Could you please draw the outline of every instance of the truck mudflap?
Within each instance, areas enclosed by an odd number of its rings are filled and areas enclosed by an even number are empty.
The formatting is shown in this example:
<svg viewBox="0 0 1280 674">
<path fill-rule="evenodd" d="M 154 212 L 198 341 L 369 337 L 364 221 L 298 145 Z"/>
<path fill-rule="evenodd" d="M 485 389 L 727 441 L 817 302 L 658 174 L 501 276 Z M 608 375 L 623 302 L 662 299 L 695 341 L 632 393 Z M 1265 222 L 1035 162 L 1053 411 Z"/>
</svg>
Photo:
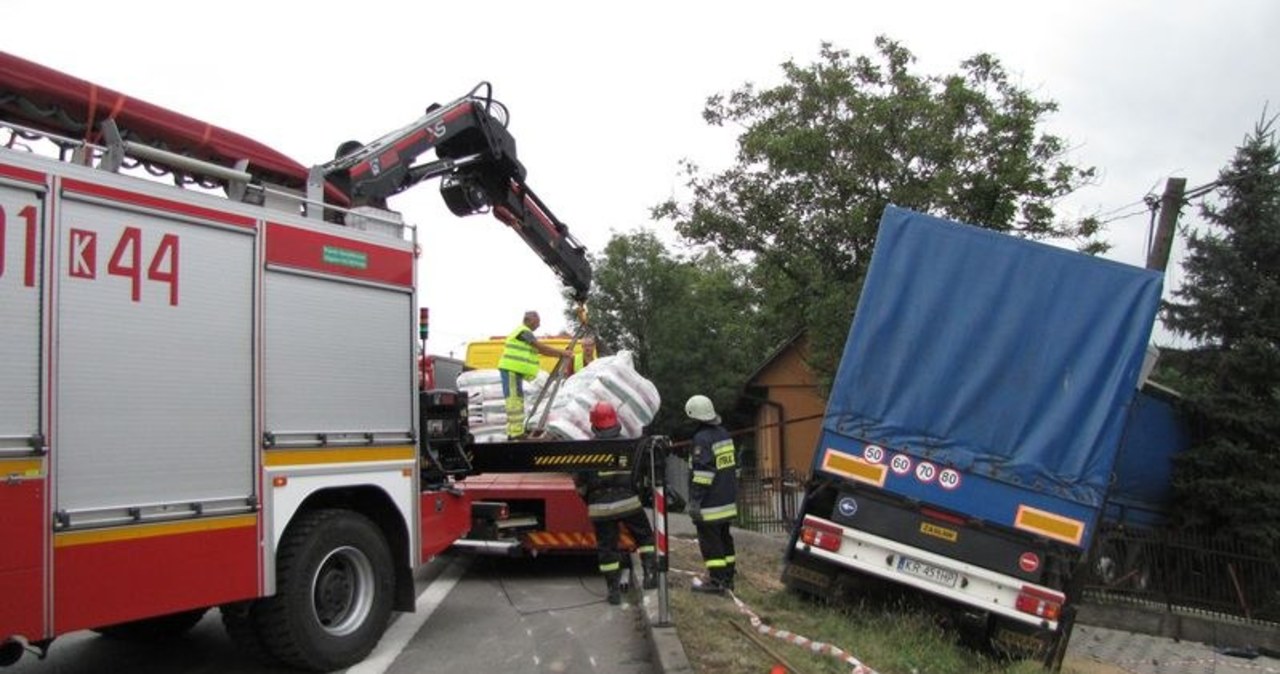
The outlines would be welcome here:
<svg viewBox="0 0 1280 674">
<path fill-rule="evenodd" d="M 1063 592 L 1008 575 L 999 573 L 852 528 L 842 526 L 834 521 L 812 515 L 806 515 L 793 541 L 783 580 L 798 582 L 816 591 L 835 581 L 835 571 L 846 569 L 881 578 L 926 592 L 979 611 L 991 613 L 1039 630 L 1056 631 L 1067 597 Z"/>
</svg>

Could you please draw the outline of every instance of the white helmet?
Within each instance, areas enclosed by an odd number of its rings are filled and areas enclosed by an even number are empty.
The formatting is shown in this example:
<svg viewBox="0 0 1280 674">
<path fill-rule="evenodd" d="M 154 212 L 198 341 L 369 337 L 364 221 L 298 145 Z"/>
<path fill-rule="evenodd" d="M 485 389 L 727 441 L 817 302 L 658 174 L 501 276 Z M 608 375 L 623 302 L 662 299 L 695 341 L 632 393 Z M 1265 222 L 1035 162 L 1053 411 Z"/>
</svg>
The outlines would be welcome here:
<svg viewBox="0 0 1280 674">
<path fill-rule="evenodd" d="M 719 424 L 719 418 L 716 413 L 712 401 L 704 395 L 694 395 L 686 401 L 685 409 L 687 416 L 695 420 L 713 424 Z"/>
</svg>

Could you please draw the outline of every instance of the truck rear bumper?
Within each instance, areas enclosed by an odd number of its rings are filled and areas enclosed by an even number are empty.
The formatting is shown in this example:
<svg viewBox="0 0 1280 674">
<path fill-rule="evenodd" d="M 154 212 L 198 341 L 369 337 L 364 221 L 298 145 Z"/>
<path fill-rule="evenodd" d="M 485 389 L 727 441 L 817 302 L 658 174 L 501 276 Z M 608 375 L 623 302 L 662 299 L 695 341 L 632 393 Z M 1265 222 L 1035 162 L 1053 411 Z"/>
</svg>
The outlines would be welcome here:
<svg viewBox="0 0 1280 674">
<path fill-rule="evenodd" d="M 521 544 L 517 541 L 498 541 L 461 538 L 453 542 L 453 547 L 469 550 L 483 554 L 512 556 L 516 556 L 522 552 Z"/>
<path fill-rule="evenodd" d="M 840 532 L 838 546 L 829 542 L 823 547 L 805 543 L 803 536 L 797 536 L 794 545 L 794 553 L 822 560 L 849 569 L 915 588 L 923 592 L 1045 630 L 1057 630 L 1059 621 L 1026 612 L 1035 609 L 1035 600 L 1055 603 L 1060 608 L 1065 602 L 1065 597 L 1061 592 L 978 567 L 855 529 L 845 527 L 824 518 L 807 515 L 802 526 L 814 524 L 826 532 Z"/>
</svg>

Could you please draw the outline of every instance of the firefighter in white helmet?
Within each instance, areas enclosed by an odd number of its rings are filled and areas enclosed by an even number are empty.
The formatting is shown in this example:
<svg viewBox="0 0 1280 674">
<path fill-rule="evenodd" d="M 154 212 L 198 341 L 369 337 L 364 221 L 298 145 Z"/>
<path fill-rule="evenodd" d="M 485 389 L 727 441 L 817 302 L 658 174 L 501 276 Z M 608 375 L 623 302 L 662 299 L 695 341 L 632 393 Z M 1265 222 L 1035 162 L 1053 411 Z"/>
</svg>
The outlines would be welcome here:
<svg viewBox="0 0 1280 674">
<path fill-rule="evenodd" d="M 708 572 L 708 579 L 695 579 L 692 589 L 697 592 L 720 593 L 734 588 L 735 564 L 735 551 L 731 527 L 737 515 L 737 458 L 733 439 L 724 428 L 711 400 L 703 395 L 693 395 L 685 404 L 686 415 L 700 424 L 693 436 L 690 457 L 691 478 L 688 511 L 696 529 L 701 553 Z"/>
</svg>

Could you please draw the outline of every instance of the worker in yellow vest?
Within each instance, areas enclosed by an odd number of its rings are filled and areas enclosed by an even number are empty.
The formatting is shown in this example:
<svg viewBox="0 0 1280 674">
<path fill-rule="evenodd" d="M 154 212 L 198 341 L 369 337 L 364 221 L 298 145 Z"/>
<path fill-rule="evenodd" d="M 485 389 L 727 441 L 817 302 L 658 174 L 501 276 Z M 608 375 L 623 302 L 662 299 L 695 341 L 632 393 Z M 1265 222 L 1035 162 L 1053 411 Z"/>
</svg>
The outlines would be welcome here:
<svg viewBox="0 0 1280 674">
<path fill-rule="evenodd" d="M 501 377 L 507 424 L 508 440 L 522 439 L 525 435 L 525 413 L 523 381 L 536 379 L 539 368 L 539 354 L 561 358 L 572 358 L 573 354 L 567 350 L 556 349 L 539 342 L 534 333 L 540 325 L 540 315 L 535 311 L 526 311 L 521 325 L 511 332 L 506 339 L 503 352 L 497 366 Z"/>
<path fill-rule="evenodd" d="M 580 343 L 581 349 L 575 353 L 571 369 L 567 373 L 571 375 L 582 371 L 585 367 L 595 359 L 596 354 L 595 339 L 590 336 L 585 336 Z"/>
</svg>

